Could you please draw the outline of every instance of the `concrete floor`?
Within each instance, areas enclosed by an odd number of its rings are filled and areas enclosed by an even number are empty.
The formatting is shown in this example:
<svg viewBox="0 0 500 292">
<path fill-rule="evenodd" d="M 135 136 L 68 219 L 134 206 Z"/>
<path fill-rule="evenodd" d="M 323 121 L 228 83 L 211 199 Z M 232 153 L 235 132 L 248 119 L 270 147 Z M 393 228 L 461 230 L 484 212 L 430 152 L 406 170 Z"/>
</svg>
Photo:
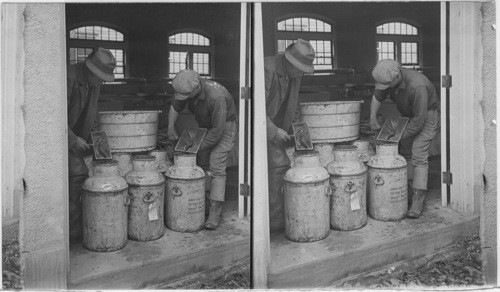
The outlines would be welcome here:
<svg viewBox="0 0 500 292">
<path fill-rule="evenodd" d="M 368 225 L 356 231 L 338 231 L 330 230 L 329 236 L 321 241 L 309 243 L 298 243 L 290 241 L 283 234 L 271 235 L 271 262 L 268 272 L 268 288 L 312 288 L 327 287 L 340 280 L 362 274 L 375 269 L 401 261 L 417 258 L 436 251 L 449 245 L 462 236 L 479 231 L 479 215 L 463 215 L 449 208 L 441 206 L 440 175 L 439 155 L 430 159 L 429 188 L 429 193 L 426 199 L 423 215 L 418 219 L 406 219 L 396 222 L 382 222 L 368 218 Z"/>
<path fill-rule="evenodd" d="M 79 244 L 70 246 L 70 272 L 68 278 L 68 289 L 131 289 L 148 288 L 167 285 L 169 283 L 178 283 L 185 279 L 192 279 L 198 277 L 206 277 L 210 274 L 220 275 L 219 270 L 227 271 L 233 266 L 241 266 L 241 263 L 248 263 L 250 256 L 250 225 L 247 219 L 238 219 L 237 208 L 237 201 L 229 200 L 225 206 L 220 227 L 215 231 L 202 230 L 194 233 L 181 233 L 165 229 L 165 235 L 159 240 L 148 242 L 137 242 L 130 240 L 125 248 L 116 252 L 100 253 L 87 251 Z"/>
</svg>

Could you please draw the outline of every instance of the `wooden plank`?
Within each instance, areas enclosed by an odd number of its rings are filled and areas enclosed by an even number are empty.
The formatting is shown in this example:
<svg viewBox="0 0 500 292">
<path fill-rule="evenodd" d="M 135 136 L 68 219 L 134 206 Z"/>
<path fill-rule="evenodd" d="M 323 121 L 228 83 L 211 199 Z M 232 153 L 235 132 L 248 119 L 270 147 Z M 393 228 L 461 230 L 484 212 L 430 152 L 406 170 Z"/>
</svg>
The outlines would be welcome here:
<svg viewBox="0 0 500 292">
<path fill-rule="evenodd" d="M 14 199 L 16 174 L 15 167 L 16 169 L 15 159 L 18 158 L 16 146 L 16 103 L 19 94 L 22 94 L 22 76 L 19 76 L 20 70 L 24 65 L 17 55 L 22 46 L 22 40 L 19 36 L 23 34 L 21 25 L 22 19 L 22 9 L 25 5 L 3 3 L 2 16 L 1 72 L 2 90 L 1 109 L 0 113 L 2 150 L 0 175 L 2 188 L 2 216 L 10 218 L 14 218 Z"/>
<path fill-rule="evenodd" d="M 253 75 L 254 84 L 253 101 L 254 116 L 253 123 L 254 128 L 253 135 L 254 164 L 253 173 L 253 202 L 254 206 L 252 219 L 253 233 L 253 243 L 252 288 L 257 289 L 263 289 L 267 288 L 267 272 L 269 260 L 270 241 L 269 234 L 269 216 L 268 193 L 268 178 L 266 124 L 265 93 L 264 68 L 264 60 L 263 41 L 262 37 L 254 37 L 254 58 L 253 62 L 254 66 Z M 254 3 L 254 27 L 253 32 L 255 36 L 263 36 L 262 23 L 262 7 L 261 3 Z"/>
<path fill-rule="evenodd" d="M 453 175 L 453 183 L 451 187 L 451 193 L 450 204 L 453 209 L 461 212 L 474 213 L 474 146 L 475 86 L 475 75 L 478 59 L 475 46 L 480 42 L 480 34 L 478 22 L 480 3 L 455 3 L 450 3 L 450 73 L 453 77 L 453 85 L 450 91 L 450 146 L 450 168 Z"/>
<path fill-rule="evenodd" d="M 447 154 L 448 156 L 447 147 L 447 128 L 448 118 L 446 113 L 447 101 L 446 96 L 447 90 L 441 86 L 440 88 L 441 118 L 440 122 L 441 130 L 441 170 L 446 172 L 447 162 Z M 447 31 L 446 27 L 447 21 L 446 2 L 441 2 L 441 25 L 440 56 L 441 63 L 440 68 L 441 76 L 446 75 L 447 57 Z M 444 207 L 448 206 L 448 201 L 447 194 L 449 186 L 446 184 L 441 184 L 441 202 Z"/>
<path fill-rule="evenodd" d="M 238 175 L 239 187 L 238 195 L 238 217 L 242 220 L 245 216 L 245 197 L 243 197 L 241 185 L 245 183 L 245 174 L 246 170 L 245 168 L 246 152 L 245 154 L 246 136 L 245 121 L 247 118 L 245 114 L 246 110 L 246 102 L 241 95 L 242 93 L 241 88 L 246 87 L 246 22 L 246 4 L 241 2 L 240 25 L 240 61 L 239 84 L 240 88 L 239 109 L 239 144 Z"/>
</svg>

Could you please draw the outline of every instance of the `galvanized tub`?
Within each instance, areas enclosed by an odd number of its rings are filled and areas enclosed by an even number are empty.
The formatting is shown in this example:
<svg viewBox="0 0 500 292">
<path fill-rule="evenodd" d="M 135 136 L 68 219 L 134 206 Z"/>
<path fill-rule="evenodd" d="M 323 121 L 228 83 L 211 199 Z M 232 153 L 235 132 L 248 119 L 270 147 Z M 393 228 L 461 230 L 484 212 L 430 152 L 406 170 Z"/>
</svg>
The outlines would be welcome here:
<svg viewBox="0 0 500 292">
<path fill-rule="evenodd" d="M 147 151 L 155 149 L 157 142 L 157 138 L 158 120 L 160 111 L 104 111 L 98 113 L 98 130 L 106 132 L 111 152 L 136 152 Z"/>
<path fill-rule="evenodd" d="M 376 154 L 368 163 L 368 214 L 374 219 L 382 221 L 396 221 L 405 218 L 408 210 L 407 175 L 407 163 L 404 157 L 398 154 L 398 143 L 384 143 L 376 146 Z"/>
<path fill-rule="evenodd" d="M 334 160 L 329 164 L 327 168 L 330 175 L 330 184 L 332 189 L 331 208 L 331 228 L 337 230 L 348 231 L 363 228 L 367 223 L 366 192 L 367 168 L 358 158 L 357 146 L 351 145 L 336 146 L 334 153 Z"/>
<path fill-rule="evenodd" d="M 83 247 L 89 250 L 99 252 L 105 252 L 114 251 L 124 248 L 127 242 L 127 213 L 129 200 L 128 199 L 128 186 L 125 180 L 118 174 L 118 163 L 113 160 L 101 160 L 93 162 L 94 175 L 86 180 L 83 185 L 82 204 Z"/>
<path fill-rule="evenodd" d="M 128 220 L 129 224 L 128 233 L 128 238 L 138 241 L 151 241 L 161 238 L 164 234 L 164 208 L 165 180 L 162 174 L 156 170 L 155 157 L 148 155 L 138 155 L 132 157 L 132 163 L 133 169 L 124 176 L 129 186 L 130 205 L 128 215 Z"/>
<path fill-rule="evenodd" d="M 174 165 L 168 168 L 165 173 L 166 179 L 165 224 L 169 229 L 180 232 L 194 232 L 202 229 L 205 222 L 205 173 L 202 168 L 196 165 L 196 154 L 179 152 L 176 152 L 174 156 Z"/>
<path fill-rule="evenodd" d="M 333 143 L 356 140 L 359 136 L 361 101 L 330 101 L 328 102 L 312 102 L 300 103 L 300 112 L 302 120 L 308 124 L 310 136 L 313 142 Z"/>
<path fill-rule="evenodd" d="M 311 242 L 321 240 L 328 236 L 329 231 L 330 215 L 329 207 L 331 190 L 330 189 L 328 180 L 329 176 L 325 168 L 320 166 L 319 157 L 317 151 L 302 151 L 294 154 L 295 158 L 295 166 L 287 171 L 284 178 L 285 232 L 286 237 L 292 241 L 299 242 Z"/>
</svg>

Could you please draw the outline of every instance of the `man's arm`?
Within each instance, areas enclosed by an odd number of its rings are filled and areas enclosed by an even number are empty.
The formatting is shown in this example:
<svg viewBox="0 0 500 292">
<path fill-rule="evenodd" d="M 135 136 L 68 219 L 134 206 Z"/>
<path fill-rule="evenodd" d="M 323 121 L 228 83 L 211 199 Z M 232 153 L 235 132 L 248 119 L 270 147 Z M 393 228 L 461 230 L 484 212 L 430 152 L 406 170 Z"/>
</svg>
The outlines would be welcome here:
<svg viewBox="0 0 500 292">
<path fill-rule="evenodd" d="M 377 118 L 377 114 L 379 109 L 381 105 L 381 103 L 373 94 L 370 107 L 370 126 L 372 130 L 378 130 L 381 128 L 378 122 Z"/>
<path fill-rule="evenodd" d="M 173 140 L 178 140 L 179 138 L 177 131 L 175 129 L 175 123 L 178 118 L 179 114 L 175 107 L 173 102 L 170 108 L 168 118 L 167 135 L 168 139 Z"/>
<path fill-rule="evenodd" d="M 427 116 L 428 96 L 426 87 L 422 85 L 417 88 L 415 92 L 413 107 L 413 112 L 414 116 L 410 119 L 402 135 L 401 139 L 404 139 L 412 137 L 419 133 L 423 127 Z"/>
</svg>

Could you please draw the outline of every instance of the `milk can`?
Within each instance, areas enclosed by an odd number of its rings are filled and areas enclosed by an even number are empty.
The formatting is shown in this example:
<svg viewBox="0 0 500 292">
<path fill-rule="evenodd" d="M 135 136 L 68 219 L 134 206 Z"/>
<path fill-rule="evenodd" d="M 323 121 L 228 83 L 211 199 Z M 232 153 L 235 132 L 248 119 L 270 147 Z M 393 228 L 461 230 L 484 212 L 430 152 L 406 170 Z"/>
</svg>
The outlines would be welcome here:
<svg viewBox="0 0 500 292">
<path fill-rule="evenodd" d="M 172 164 L 167 156 L 167 151 L 165 150 L 153 150 L 147 154 L 155 157 L 155 161 L 156 169 L 162 173 L 163 175 L 166 171 L 168 167 L 169 168 Z"/>
<path fill-rule="evenodd" d="M 132 170 L 132 155 L 129 153 L 121 152 L 117 152 L 112 154 L 113 160 L 116 160 L 118 163 L 118 168 L 120 175 L 120 176 L 124 176 L 129 172 Z"/>
<path fill-rule="evenodd" d="M 100 160 L 93 162 L 94 175 L 86 180 L 83 185 L 82 202 L 83 247 L 91 251 L 104 252 L 122 249 L 127 244 L 127 213 L 129 200 L 128 199 L 128 186 L 125 180 L 119 175 L 118 171 L 117 162 L 113 160 Z"/>
<path fill-rule="evenodd" d="M 83 159 L 89 171 L 88 176 L 91 177 L 93 176 L 93 155 L 87 155 L 89 156 L 84 156 Z"/>
<path fill-rule="evenodd" d="M 137 155 L 132 157 L 132 163 L 133 169 L 124 176 L 129 186 L 130 205 L 129 210 L 129 224 L 128 235 L 130 239 L 141 241 L 149 241 L 161 238 L 164 234 L 164 227 L 163 223 L 164 215 L 164 208 L 165 180 L 162 174 L 156 170 L 155 157 L 148 155 Z"/>
<path fill-rule="evenodd" d="M 285 234 L 288 239 L 298 242 L 309 242 L 321 240 L 328 236 L 330 216 L 329 208 L 330 196 L 331 192 L 328 181 L 329 175 L 325 168 L 320 166 L 319 156 L 318 151 L 298 151 L 294 154 L 295 158 L 295 166 L 287 171 L 284 177 Z"/>
<path fill-rule="evenodd" d="M 408 210 L 407 191 L 407 175 L 406 160 L 402 156 L 398 154 L 398 143 L 384 143 L 376 146 L 376 154 L 368 163 L 368 214 L 374 219 L 384 221 L 392 221 L 404 219 Z"/>
<path fill-rule="evenodd" d="M 374 154 L 375 154 L 372 146 L 368 140 L 355 140 L 352 145 L 356 146 L 357 147 L 358 155 L 359 160 L 366 164 L 371 158 Z"/>
<path fill-rule="evenodd" d="M 346 231 L 359 229 L 363 227 L 367 224 L 366 193 L 367 168 L 358 158 L 358 154 L 357 147 L 352 145 L 336 146 L 334 153 L 334 160 L 329 164 L 327 168 L 330 175 L 330 183 L 332 190 L 331 206 L 330 210 L 331 218 L 330 223 L 332 229 Z"/>
<path fill-rule="evenodd" d="M 174 156 L 174 165 L 168 168 L 164 175 L 166 176 L 165 225 L 172 230 L 182 232 L 194 232 L 202 229 L 205 221 L 205 174 L 201 167 L 196 165 L 196 154 L 176 152 Z"/>
<path fill-rule="evenodd" d="M 334 144 L 332 143 L 314 143 L 313 147 L 319 154 L 320 165 L 326 168 L 328 164 L 332 161 L 333 161 L 334 157 L 333 150 L 334 152 Z"/>
</svg>

